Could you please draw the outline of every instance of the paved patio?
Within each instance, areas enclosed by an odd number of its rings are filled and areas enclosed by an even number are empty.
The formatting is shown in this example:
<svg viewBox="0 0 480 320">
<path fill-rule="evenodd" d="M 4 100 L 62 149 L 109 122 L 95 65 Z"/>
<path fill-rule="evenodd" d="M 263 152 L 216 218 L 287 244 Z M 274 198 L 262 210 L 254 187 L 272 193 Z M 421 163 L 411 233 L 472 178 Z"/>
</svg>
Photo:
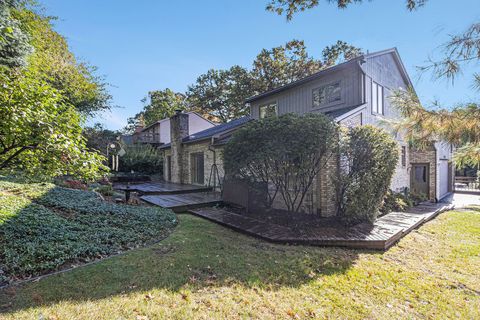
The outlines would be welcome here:
<svg viewBox="0 0 480 320">
<path fill-rule="evenodd" d="M 424 223 L 432 219 L 440 213 L 452 209 L 453 205 L 449 203 L 424 203 L 405 212 L 393 212 L 377 219 L 373 226 L 368 224 L 362 224 L 346 229 L 327 227 L 312 228 L 307 231 L 299 231 L 279 225 L 263 221 L 247 216 L 238 214 L 219 208 L 205 208 L 190 210 L 188 211 L 193 214 L 207 219 L 241 232 L 273 242 L 282 243 L 304 244 L 326 246 L 340 246 L 358 248 L 386 250 L 407 234 Z"/>
</svg>

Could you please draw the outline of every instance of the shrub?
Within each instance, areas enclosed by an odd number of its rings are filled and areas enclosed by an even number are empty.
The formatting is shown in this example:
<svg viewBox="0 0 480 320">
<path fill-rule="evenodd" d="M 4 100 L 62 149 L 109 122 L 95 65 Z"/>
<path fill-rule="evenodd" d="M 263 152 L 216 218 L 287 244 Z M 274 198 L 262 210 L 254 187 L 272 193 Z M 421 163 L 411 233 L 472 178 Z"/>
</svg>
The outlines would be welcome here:
<svg viewBox="0 0 480 320">
<path fill-rule="evenodd" d="M 135 144 L 137 145 L 126 146 L 125 149 L 126 152 L 124 156 L 119 157 L 119 170 L 123 172 L 130 172 L 132 171 L 140 173 L 149 174 L 163 174 L 163 158 L 160 152 L 155 148 L 149 145 Z"/>
<path fill-rule="evenodd" d="M 226 172 L 238 178 L 244 179 L 253 185 L 261 181 L 270 187 L 267 206 L 271 206 L 276 196 L 280 195 L 283 199 L 288 211 L 297 212 L 301 209 L 305 197 L 318 173 L 326 164 L 329 158 L 335 154 L 337 138 L 337 125 L 323 114 L 309 114 L 302 116 L 291 114 L 287 114 L 277 117 L 267 118 L 251 122 L 236 133 L 226 146 L 224 152 L 224 163 Z"/>
<path fill-rule="evenodd" d="M 338 214 L 341 220 L 347 225 L 351 225 L 363 222 L 373 223 L 378 216 L 380 207 L 389 187 L 398 159 L 398 147 L 392 136 L 383 130 L 372 126 L 360 126 L 349 130 L 340 136 L 340 169 L 336 178 Z"/>
<path fill-rule="evenodd" d="M 93 190 L 99 193 L 104 196 L 112 196 L 114 193 L 113 187 L 110 185 L 102 185 L 98 187 Z"/>
<path fill-rule="evenodd" d="M 393 211 L 398 211 L 402 212 L 414 205 L 414 202 L 409 195 L 405 195 L 402 193 L 398 193 L 391 191 L 393 190 L 388 190 L 383 200 L 383 202 L 379 210 L 382 215 L 384 215 Z"/>
</svg>

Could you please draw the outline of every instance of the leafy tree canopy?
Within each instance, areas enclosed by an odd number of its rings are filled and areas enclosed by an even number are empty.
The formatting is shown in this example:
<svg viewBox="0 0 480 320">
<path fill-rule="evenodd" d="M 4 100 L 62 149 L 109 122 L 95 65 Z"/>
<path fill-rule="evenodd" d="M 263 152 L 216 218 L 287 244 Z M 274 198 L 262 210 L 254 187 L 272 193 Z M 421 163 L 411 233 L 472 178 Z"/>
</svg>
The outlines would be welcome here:
<svg viewBox="0 0 480 320">
<path fill-rule="evenodd" d="M 84 62 L 79 62 L 74 55 L 69 49 L 67 42 L 63 36 L 54 31 L 52 22 L 53 18 L 42 15 L 25 4 L 19 4 L 17 8 L 11 10 L 11 14 L 14 19 L 19 22 L 20 27 L 23 32 L 29 34 L 30 42 L 34 49 L 33 53 L 28 57 L 28 72 L 35 73 L 37 77 L 45 81 L 53 87 L 61 92 L 67 102 L 72 105 L 80 112 L 85 115 L 90 116 L 96 112 L 110 108 L 110 101 L 111 97 L 107 91 L 107 85 L 100 76 L 95 75 L 96 68 Z"/>
<path fill-rule="evenodd" d="M 269 50 L 263 49 L 257 56 L 253 64 L 252 76 L 255 80 L 255 88 L 257 92 L 264 92 L 289 83 L 307 76 L 320 70 L 323 66 L 322 62 L 308 55 L 304 41 L 293 40 L 288 42 L 283 46 L 276 47 Z"/>
<path fill-rule="evenodd" d="M 412 91 L 407 92 L 397 92 L 392 96 L 393 103 L 400 111 L 405 118 L 402 122 L 397 123 L 397 127 L 406 130 L 407 138 L 414 144 L 423 147 L 433 140 L 441 140 L 449 142 L 458 147 L 454 156 L 454 160 L 457 167 L 471 166 L 480 167 L 480 105 L 478 101 L 460 104 L 452 108 L 439 107 L 438 103 L 427 109 L 422 106 L 416 94 Z M 432 72 L 434 79 L 446 79 L 453 82 L 456 77 L 466 69 L 474 73 L 473 86 L 477 96 L 480 89 L 480 74 L 476 72 L 480 58 L 480 23 L 474 23 L 463 33 L 451 36 L 450 40 L 442 46 L 441 57 L 436 59 L 430 59 L 429 64 L 420 68 L 421 72 Z"/>
<path fill-rule="evenodd" d="M 244 101 L 254 92 L 253 81 L 251 74 L 245 69 L 239 66 L 234 66 L 227 70 L 217 70 L 211 69 L 205 74 L 198 77 L 195 84 L 189 86 L 187 93 L 189 107 L 213 120 L 224 122 L 249 114 L 249 110 L 245 105 Z"/>
<path fill-rule="evenodd" d="M 29 35 L 21 29 L 20 22 L 13 18 L 10 9 L 14 6 L 7 3 L 2 4 L 1 0 L 0 1 L 0 66 L 12 68 L 25 66 L 27 63 L 27 56 L 32 53 L 33 49 L 29 42 Z"/>
<path fill-rule="evenodd" d="M 264 92 L 300 79 L 325 68 L 362 54 L 360 49 L 341 41 L 325 48 L 322 53 L 322 59 L 316 59 L 308 55 L 304 42 L 299 40 L 292 40 L 281 46 L 275 47 L 269 50 L 263 49 L 257 56 L 253 63 L 253 67 L 251 71 L 238 66 L 234 66 L 227 70 L 211 70 L 197 79 L 196 83 L 190 86 L 187 92 L 189 107 L 198 112 L 219 121 L 224 122 L 249 114 L 249 110 L 244 103 L 245 99 L 256 94 Z"/>
<path fill-rule="evenodd" d="M 95 151 L 106 156 L 106 149 L 108 144 L 116 140 L 116 138 L 121 135 L 119 132 L 107 129 L 100 123 L 97 123 L 90 127 L 85 127 L 83 130 L 83 134 L 86 140 L 86 146 L 90 151 Z"/>
<path fill-rule="evenodd" d="M 45 81 L 37 78 L 37 74 L 10 72 L 0 74 L 1 85 L 0 88 L 0 142 L 0 170 L 22 171 L 34 175 L 56 176 L 67 174 L 89 180 L 95 179 L 107 169 L 102 163 L 103 157 L 95 153 L 87 152 L 81 126 L 82 118 L 72 105 L 66 102 L 60 92 Z"/>
<path fill-rule="evenodd" d="M 321 0 L 271 0 L 271 2 L 267 5 L 266 10 L 276 13 L 279 15 L 286 15 L 287 20 L 291 20 L 296 13 L 300 12 L 317 7 Z M 325 0 L 329 3 L 335 3 L 339 8 L 346 8 L 350 5 L 354 3 L 361 3 L 367 1 L 361 0 Z M 406 7 L 411 11 L 416 9 L 424 5 L 428 0 L 401 0 L 406 2 Z"/>
<path fill-rule="evenodd" d="M 150 91 L 147 96 L 141 100 L 144 105 L 143 110 L 135 115 L 135 116 L 128 119 L 128 124 L 124 131 L 132 133 L 136 125 L 148 126 L 159 120 L 170 117 L 174 114 L 176 110 L 185 110 L 187 109 L 185 100 L 186 98 L 184 94 L 175 92 L 168 88 L 163 90 Z"/>
</svg>

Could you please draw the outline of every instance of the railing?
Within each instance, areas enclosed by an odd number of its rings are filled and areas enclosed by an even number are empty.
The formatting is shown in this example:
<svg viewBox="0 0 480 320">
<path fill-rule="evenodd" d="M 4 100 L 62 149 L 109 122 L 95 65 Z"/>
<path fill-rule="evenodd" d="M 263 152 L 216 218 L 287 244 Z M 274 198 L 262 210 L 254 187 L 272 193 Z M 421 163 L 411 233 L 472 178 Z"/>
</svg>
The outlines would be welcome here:
<svg viewBox="0 0 480 320">
<path fill-rule="evenodd" d="M 160 141 L 160 137 L 158 133 L 142 133 L 140 137 L 140 142 L 145 143 L 159 143 Z"/>
<path fill-rule="evenodd" d="M 480 193 L 480 179 L 476 177 L 472 177 L 456 176 L 455 179 L 455 191 L 458 192 L 476 192 Z"/>
</svg>

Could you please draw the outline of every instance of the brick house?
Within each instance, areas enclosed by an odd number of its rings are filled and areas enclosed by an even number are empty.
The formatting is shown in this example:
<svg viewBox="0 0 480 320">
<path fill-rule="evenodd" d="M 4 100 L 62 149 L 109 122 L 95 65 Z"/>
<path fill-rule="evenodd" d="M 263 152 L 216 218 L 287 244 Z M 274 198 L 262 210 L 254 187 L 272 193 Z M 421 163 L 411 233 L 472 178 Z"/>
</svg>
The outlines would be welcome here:
<svg viewBox="0 0 480 320">
<path fill-rule="evenodd" d="M 343 126 L 350 127 L 369 124 L 390 130 L 385 120 L 399 118 L 399 113 L 390 105 L 389 96 L 394 90 L 404 90 L 413 86 L 397 50 L 393 48 L 373 53 L 366 54 L 318 72 L 307 77 L 275 89 L 247 99 L 246 103 L 250 105 L 250 117 L 240 119 L 193 134 L 188 134 L 185 128 L 188 118 L 187 114 L 180 113 L 171 118 L 171 143 L 163 146 L 165 162 L 164 170 L 166 180 L 174 182 L 208 185 L 224 177 L 222 153 L 223 146 L 234 131 L 252 120 L 289 113 L 303 114 L 312 112 L 324 113 Z M 432 142 L 429 149 L 420 151 L 411 149 L 399 133 L 395 138 L 399 146 L 399 159 L 391 186 L 392 191 L 402 192 L 407 188 L 419 193 L 425 193 L 431 201 L 437 201 L 451 192 L 453 185 L 453 172 L 450 162 L 452 155 L 452 147 L 438 141 Z M 336 170 L 338 165 L 336 161 L 331 161 L 326 170 L 320 173 L 311 189 L 301 211 L 328 216 L 334 215 L 337 211 L 333 200 L 335 191 L 331 179 L 332 170 Z M 273 207 L 284 208 L 280 198 Z"/>
</svg>

